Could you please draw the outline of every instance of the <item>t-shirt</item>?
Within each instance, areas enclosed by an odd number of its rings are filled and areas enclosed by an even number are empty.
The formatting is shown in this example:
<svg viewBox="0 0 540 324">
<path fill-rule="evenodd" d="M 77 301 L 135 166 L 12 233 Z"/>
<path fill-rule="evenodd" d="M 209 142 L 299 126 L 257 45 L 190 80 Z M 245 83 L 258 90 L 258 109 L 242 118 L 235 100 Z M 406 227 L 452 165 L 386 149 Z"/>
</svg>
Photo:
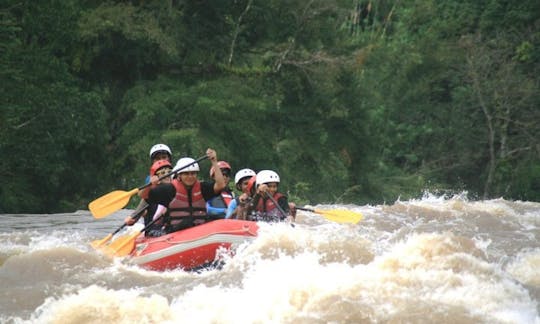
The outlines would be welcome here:
<svg viewBox="0 0 540 324">
<path fill-rule="evenodd" d="M 152 205 L 155 204 L 160 204 L 164 206 L 168 206 L 171 201 L 172 201 L 176 194 L 176 188 L 172 184 L 168 183 L 160 184 L 157 185 L 149 191 L 147 202 Z"/>
</svg>

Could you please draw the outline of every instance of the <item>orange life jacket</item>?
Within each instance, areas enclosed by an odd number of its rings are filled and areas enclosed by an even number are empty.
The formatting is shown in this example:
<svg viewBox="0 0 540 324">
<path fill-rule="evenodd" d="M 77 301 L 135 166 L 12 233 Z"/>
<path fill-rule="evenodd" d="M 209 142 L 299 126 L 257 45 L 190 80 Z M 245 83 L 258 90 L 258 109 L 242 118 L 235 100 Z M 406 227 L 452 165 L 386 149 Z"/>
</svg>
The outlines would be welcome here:
<svg viewBox="0 0 540 324">
<path fill-rule="evenodd" d="M 180 181 L 175 178 L 172 182 L 176 190 L 176 194 L 174 198 L 170 203 L 168 207 L 168 214 L 166 221 L 167 232 L 170 232 L 198 225 L 205 223 L 207 217 L 206 210 L 206 203 L 202 194 L 201 187 L 201 183 L 197 180 L 193 186 L 189 189 Z"/>
</svg>

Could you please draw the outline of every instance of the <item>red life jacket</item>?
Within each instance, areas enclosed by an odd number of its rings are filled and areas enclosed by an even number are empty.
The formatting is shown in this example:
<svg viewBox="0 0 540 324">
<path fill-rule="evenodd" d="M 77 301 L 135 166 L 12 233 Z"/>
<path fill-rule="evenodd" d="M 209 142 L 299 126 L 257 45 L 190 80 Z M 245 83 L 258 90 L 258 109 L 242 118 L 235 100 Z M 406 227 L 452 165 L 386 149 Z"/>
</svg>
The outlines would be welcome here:
<svg viewBox="0 0 540 324">
<path fill-rule="evenodd" d="M 224 201 L 226 206 L 229 206 L 231 202 L 234 198 L 234 194 L 230 191 L 225 191 L 224 189 L 221 193 L 221 196 L 223 200 Z"/>
<path fill-rule="evenodd" d="M 284 220 L 289 215 L 283 215 L 277 206 L 273 202 L 271 199 L 268 198 L 264 199 L 259 199 L 254 211 L 255 211 L 254 220 L 259 221 L 263 221 L 272 222 Z M 286 197 L 282 193 L 277 192 L 272 196 L 276 202 L 282 197 Z"/>
<path fill-rule="evenodd" d="M 181 181 L 174 179 L 172 182 L 176 190 L 175 198 L 169 203 L 167 222 L 168 231 L 173 231 L 202 224 L 206 221 L 206 203 L 202 194 L 201 187 L 201 183 L 197 180 L 189 191 Z"/>
</svg>

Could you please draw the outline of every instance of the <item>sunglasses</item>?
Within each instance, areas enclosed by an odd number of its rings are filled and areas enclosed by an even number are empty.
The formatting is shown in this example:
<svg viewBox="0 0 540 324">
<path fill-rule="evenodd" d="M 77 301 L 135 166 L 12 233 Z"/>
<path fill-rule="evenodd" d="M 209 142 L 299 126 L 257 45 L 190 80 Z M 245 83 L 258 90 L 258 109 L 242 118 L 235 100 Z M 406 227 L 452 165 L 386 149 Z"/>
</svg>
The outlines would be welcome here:
<svg viewBox="0 0 540 324">
<path fill-rule="evenodd" d="M 222 175 L 228 177 L 230 177 L 230 170 L 228 169 L 221 169 Z"/>
<path fill-rule="evenodd" d="M 161 177 L 171 172 L 173 170 L 169 168 L 164 168 L 162 169 L 161 169 L 155 172 L 155 175 L 159 177 Z"/>
</svg>

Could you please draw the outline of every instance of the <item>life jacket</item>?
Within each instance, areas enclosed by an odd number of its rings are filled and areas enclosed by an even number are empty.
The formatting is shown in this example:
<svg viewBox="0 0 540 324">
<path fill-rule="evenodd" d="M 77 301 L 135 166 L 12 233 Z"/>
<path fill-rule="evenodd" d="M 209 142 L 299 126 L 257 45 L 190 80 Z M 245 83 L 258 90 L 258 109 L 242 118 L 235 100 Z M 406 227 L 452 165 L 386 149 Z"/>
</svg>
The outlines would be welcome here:
<svg viewBox="0 0 540 324">
<path fill-rule="evenodd" d="M 218 218 L 224 218 L 228 207 L 234 199 L 234 194 L 230 190 L 226 189 L 222 190 L 221 194 L 209 200 L 206 204 L 207 211 L 208 215 L 219 216 Z"/>
<path fill-rule="evenodd" d="M 250 218 L 255 221 L 275 222 L 282 221 L 286 219 L 288 215 L 283 215 L 278 207 L 274 204 L 272 200 L 268 198 L 260 198 Z M 286 197 L 282 193 L 277 192 L 272 196 L 276 202 L 282 197 Z"/>
<path fill-rule="evenodd" d="M 206 223 L 207 217 L 205 202 L 201 189 L 201 183 L 197 180 L 189 191 L 180 180 L 174 179 L 172 182 L 176 190 L 176 195 L 170 203 L 168 208 L 168 212 L 166 218 L 166 230 L 168 233 Z"/>
</svg>

